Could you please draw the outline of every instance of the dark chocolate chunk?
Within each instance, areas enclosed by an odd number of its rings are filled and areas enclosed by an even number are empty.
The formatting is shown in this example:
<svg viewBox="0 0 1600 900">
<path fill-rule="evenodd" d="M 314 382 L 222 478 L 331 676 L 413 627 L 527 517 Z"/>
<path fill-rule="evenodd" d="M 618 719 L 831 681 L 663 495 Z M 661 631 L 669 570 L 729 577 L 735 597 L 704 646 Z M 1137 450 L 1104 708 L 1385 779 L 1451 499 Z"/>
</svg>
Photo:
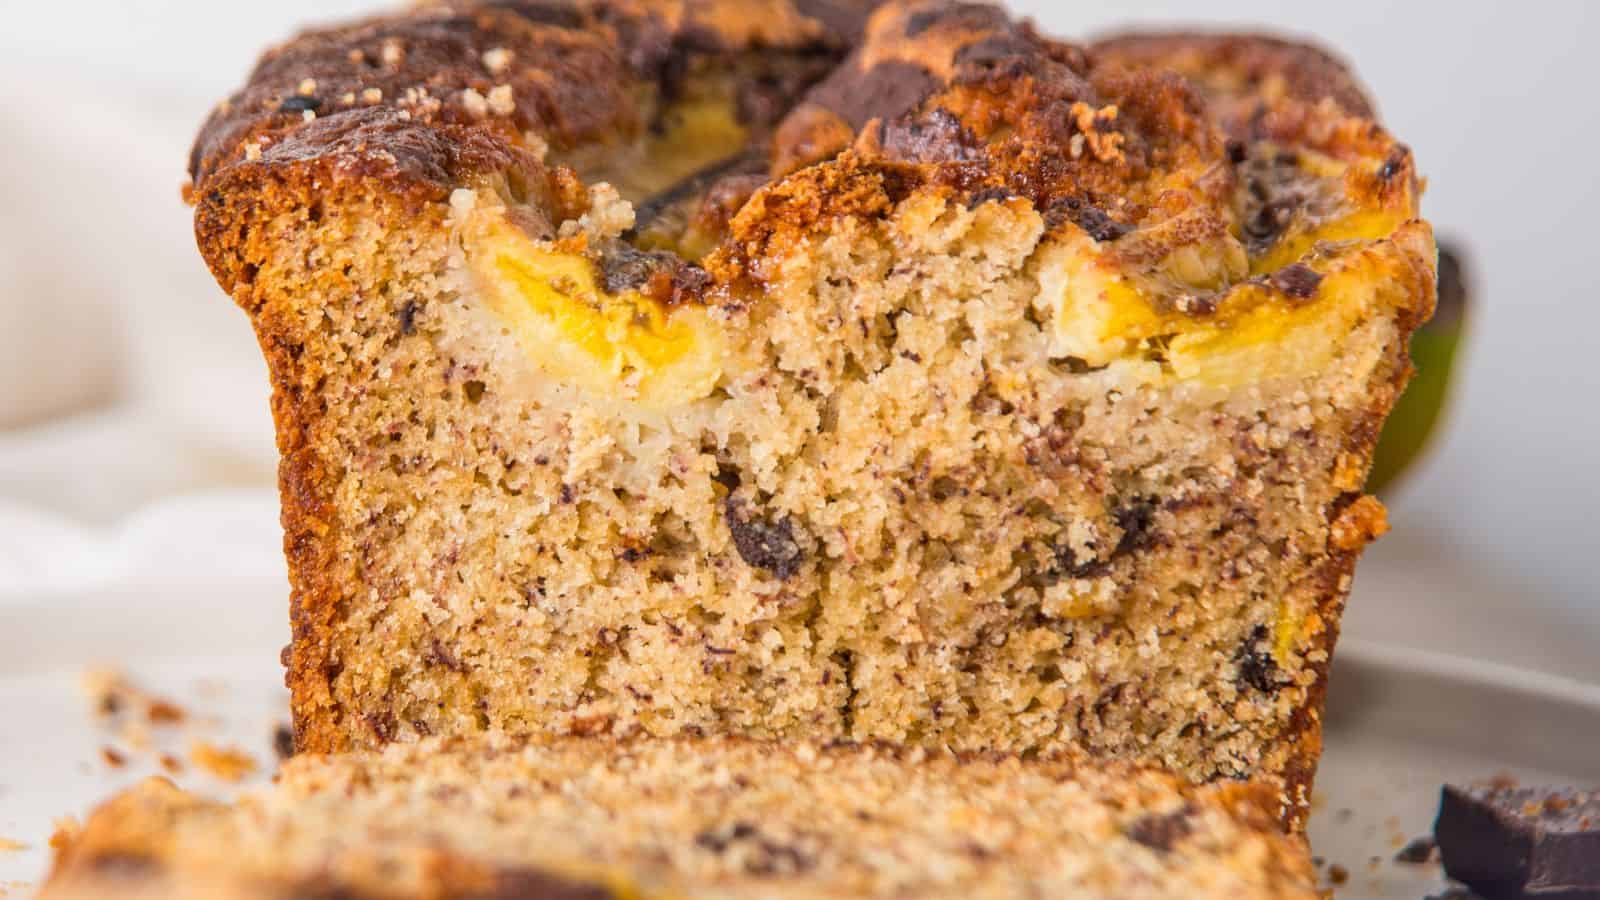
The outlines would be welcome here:
<svg viewBox="0 0 1600 900">
<path fill-rule="evenodd" d="M 855 130 L 860 130 L 869 120 L 876 118 L 889 123 L 913 110 L 927 97 L 941 86 L 941 82 L 927 69 L 920 65 L 897 60 L 891 60 L 880 63 L 864 72 L 848 64 L 814 90 L 811 101 L 839 115 Z"/>
<path fill-rule="evenodd" d="M 297 94 L 283 99 L 280 103 L 279 110 L 283 112 L 294 112 L 315 111 L 323 105 L 324 101 L 320 97 L 301 95 Z"/>
<path fill-rule="evenodd" d="M 1500 787 L 1467 788 L 1444 786 L 1434 833 L 1446 873 L 1485 897 L 1551 900 L 1597 900 L 1600 896 L 1600 790 L 1582 791 L 1569 788 L 1534 788 Z"/>
<path fill-rule="evenodd" d="M 1314 297 L 1324 276 L 1304 264 L 1295 263 L 1280 270 L 1271 276 L 1269 283 L 1275 289 L 1294 299 L 1310 299 Z"/>
<path fill-rule="evenodd" d="M 1154 540 L 1153 529 L 1155 506 L 1150 500 L 1137 499 L 1112 510 L 1112 517 L 1123 534 L 1114 552 L 1119 555 L 1148 548 Z"/>
<path fill-rule="evenodd" d="M 498 873 L 489 889 L 468 895 L 468 900 L 613 900 L 616 895 L 603 884 L 580 882 L 544 871 L 530 868 L 505 869 Z"/>
<path fill-rule="evenodd" d="M 1420 837 L 1410 841 L 1395 854 L 1394 861 L 1409 864 L 1422 864 L 1428 862 L 1434 858 L 1437 846 L 1431 837 Z"/>
<path fill-rule="evenodd" d="M 764 834 L 754 825 L 747 822 L 736 822 L 729 826 L 701 832 L 694 837 L 695 845 L 718 855 L 737 845 L 742 851 L 744 868 L 748 874 L 760 876 L 791 874 L 805 871 L 815 864 L 801 849 L 776 840 Z"/>
<path fill-rule="evenodd" d="M 1095 578 L 1110 573 L 1111 562 L 1093 557 L 1080 561 L 1069 544 L 1064 541 L 1053 548 L 1054 564 L 1047 576 L 1047 581 L 1053 583 L 1064 578 Z"/>
<path fill-rule="evenodd" d="M 979 189 L 970 195 L 965 202 L 968 209 L 975 209 L 989 202 L 1002 202 L 1017 196 L 1016 192 L 1005 186 L 988 186 Z"/>
<path fill-rule="evenodd" d="M 607 247 L 601 256 L 600 267 L 605 291 L 610 294 L 617 294 L 642 287 L 668 259 L 665 255 L 638 250 L 630 245 L 619 242 L 615 245 Z"/>
<path fill-rule="evenodd" d="M 1115 220 L 1102 210 L 1086 204 L 1069 204 L 1068 218 L 1098 242 L 1108 242 L 1116 240 L 1134 230 L 1133 226 Z"/>
<path fill-rule="evenodd" d="M 1024 70 L 1035 54 L 1037 46 L 1025 37 L 1018 34 L 992 34 L 966 46 L 955 54 L 954 61 L 958 68 L 953 80 L 957 83 L 967 84 L 980 82 L 991 76 L 1002 77 L 1006 74 Z"/>
<path fill-rule="evenodd" d="M 1194 829 L 1191 819 L 1194 812 L 1193 807 L 1186 806 L 1172 813 L 1161 815 L 1146 815 L 1136 820 L 1125 829 L 1127 836 L 1134 841 L 1161 852 L 1169 852 Z"/>
<path fill-rule="evenodd" d="M 1251 248 L 1259 252 L 1273 245 L 1293 220 L 1295 210 L 1301 205 L 1296 198 L 1278 198 L 1261 203 L 1243 224 L 1243 230 L 1250 243 Z"/>
<path fill-rule="evenodd" d="M 803 14 L 823 24 L 835 41 L 842 41 L 853 44 L 858 41 L 865 27 L 867 18 L 873 4 L 865 4 L 851 0 L 796 0 L 795 7 Z"/>
<path fill-rule="evenodd" d="M 715 471 L 711 476 L 713 481 L 721 485 L 731 492 L 737 490 L 742 482 L 741 476 L 738 470 L 731 466 L 719 463 Z"/>
<path fill-rule="evenodd" d="M 977 139 L 958 117 L 943 108 L 935 108 L 924 115 L 891 123 L 884 129 L 883 148 L 887 156 L 894 159 L 922 163 L 967 162 L 981 158 L 982 152 Z"/>
<path fill-rule="evenodd" d="M 1250 687 L 1263 693 L 1272 693 L 1281 686 L 1281 678 L 1276 661 L 1267 648 L 1270 635 L 1267 626 L 1258 624 L 1238 650 L 1234 658 L 1238 671 L 1239 680 Z"/>
<path fill-rule="evenodd" d="M 805 554 L 796 539 L 793 524 L 787 516 L 776 518 L 763 516 L 751 510 L 748 504 L 732 494 L 724 502 L 724 516 L 738 554 L 748 565 L 766 570 L 781 580 L 787 580 L 799 571 Z"/>
<path fill-rule="evenodd" d="M 404 336 L 414 334 L 416 329 L 416 317 L 419 307 L 415 301 L 406 301 L 397 312 L 397 317 L 401 332 Z"/>
<path fill-rule="evenodd" d="M 903 32 L 906 37 L 914 37 L 937 25 L 942 25 L 948 28 L 978 31 L 990 31 L 1008 26 L 1007 14 L 998 7 L 985 3 L 962 2 L 951 4 L 942 4 L 918 11 L 907 18 Z"/>
<path fill-rule="evenodd" d="M 293 756 L 295 752 L 294 732 L 289 725 L 280 723 L 275 728 L 273 734 L 273 748 L 279 760 L 285 760 Z"/>
</svg>

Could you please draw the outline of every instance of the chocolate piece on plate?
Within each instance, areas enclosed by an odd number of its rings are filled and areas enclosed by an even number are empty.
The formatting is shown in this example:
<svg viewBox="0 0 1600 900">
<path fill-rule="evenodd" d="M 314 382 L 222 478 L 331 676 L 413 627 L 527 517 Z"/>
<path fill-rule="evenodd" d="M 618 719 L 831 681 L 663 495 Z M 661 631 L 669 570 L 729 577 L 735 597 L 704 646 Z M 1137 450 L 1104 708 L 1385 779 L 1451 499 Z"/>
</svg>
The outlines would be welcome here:
<svg viewBox="0 0 1600 900">
<path fill-rule="evenodd" d="M 1434 831 L 1446 873 L 1489 900 L 1505 898 L 1537 898 L 1541 900 L 1600 900 L 1600 792 L 1571 789 L 1498 786 L 1467 788 L 1445 785 Z"/>
</svg>

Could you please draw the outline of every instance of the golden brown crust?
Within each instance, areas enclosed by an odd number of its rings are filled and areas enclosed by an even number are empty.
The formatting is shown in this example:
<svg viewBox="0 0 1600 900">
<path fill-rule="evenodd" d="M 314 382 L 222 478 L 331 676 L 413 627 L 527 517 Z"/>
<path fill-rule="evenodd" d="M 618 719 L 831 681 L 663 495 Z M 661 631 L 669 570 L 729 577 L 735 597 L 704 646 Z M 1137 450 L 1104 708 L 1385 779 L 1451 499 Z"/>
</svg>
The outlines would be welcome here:
<svg viewBox="0 0 1600 900">
<path fill-rule="evenodd" d="M 1228 107 L 1224 115 L 1231 122 L 1247 122 L 1254 107 L 1269 106 L 1288 100 L 1315 105 L 1327 98 L 1348 115 L 1376 120 L 1378 114 L 1365 89 L 1344 62 L 1321 47 L 1264 34 L 1141 31 L 1103 37 L 1087 48 L 1096 66 L 1170 69 L 1192 80 L 1214 99 Z"/>
<path fill-rule="evenodd" d="M 573 0 L 558 2 L 458 3 L 376 17 L 351 25 L 307 32 L 265 54 L 245 88 L 218 106 L 201 130 L 191 155 L 190 172 L 197 186 L 252 152 L 293 140 L 298 152 L 276 154 L 280 166 L 304 161 L 322 146 L 344 158 L 381 165 L 386 152 L 397 155 L 399 171 L 448 188 L 466 169 L 504 162 L 485 146 L 472 153 L 451 152 L 454 143 L 519 145 L 529 132 L 554 146 L 568 146 L 643 127 L 637 94 L 645 89 L 667 93 L 696 56 L 768 49 L 823 53 L 844 46 L 865 14 L 866 3 L 738 2 L 731 0 Z M 305 122 L 356 115 L 370 126 L 374 108 L 391 111 L 360 145 L 350 145 L 351 124 L 310 128 Z"/>
<path fill-rule="evenodd" d="M 852 206 L 828 195 L 844 181 L 888 178 L 908 189 L 935 184 L 972 201 L 1022 195 L 1056 227 L 1068 222 L 1101 236 L 1143 231 L 1111 251 L 1132 266 L 1154 260 L 1250 211 L 1231 209 L 1237 185 L 1252 178 L 1249 144 L 1303 147 L 1344 160 L 1389 154 L 1378 176 L 1352 170 L 1344 186 L 1351 201 L 1396 209 L 1411 206 L 1418 189 L 1412 155 L 1371 120 L 1360 87 L 1335 59 L 1314 48 L 1258 36 L 1160 34 L 1109 39 L 1086 51 L 1045 37 L 993 6 L 933 1 L 890 3 L 873 14 L 860 47 L 779 124 L 770 149 L 773 175 L 793 174 L 783 196 L 820 195 L 816 201 L 770 203 L 733 242 L 744 260 L 775 236 L 803 234 Z M 546 216 L 545 229 L 582 211 L 585 200 L 570 170 L 544 167 L 529 137 L 568 147 L 638 130 L 646 116 L 638 91 L 666 92 L 691 55 L 771 46 L 816 50 L 839 47 L 870 4 L 843 4 L 858 15 L 831 29 L 790 3 L 616 3 L 537 4 L 416 10 L 306 35 L 267 54 L 245 89 L 218 108 L 202 130 L 191 161 L 196 196 L 217 206 L 250 187 L 306 168 L 323 193 L 330 181 L 374 179 L 437 202 L 446 191 L 487 173 L 512 178 Z M 226 252 L 202 233 L 201 246 L 225 287 Z M 201 210 L 223 233 L 249 218 L 247 212 Z M 833 158 L 847 173 L 804 168 Z M 491 110 L 485 97 L 499 90 L 506 102 Z"/>
<path fill-rule="evenodd" d="M 1292 828 L 1303 831 L 1311 810 L 1311 796 L 1323 744 L 1322 717 L 1328 685 L 1328 678 L 1341 629 L 1342 616 L 1362 549 L 1388 529 L 1382 502 L 1361 492 L 1366 483 L 1371 458 L 1384 422 L 1413 373 L 1405 341 L 1394 343 L 1374 376 L 1366 407 L 1354 429 L 1345 438 L 1340 470 L 1329 474 L 1336 485 L 1346 490 L 1326 511 L 1330 525 L 1329 553 L 1324 564 L 1309 576 L 1317 585 L 1318 606 L 1316 614 L 1323 626 L 1316 645 L 1323 658 L 1312 666 L 1315 677 L 1306 697 L 1287 726 L 1292 749 L 1284 775 L 1287 814 Z M 1404 311 L 1399 325 L 1406 336 L 1432 316 L 1437 296 L 1437 272 L 1425 265 L 1417 255 L 1406 256 L 1408 267 L 1401 274 L 1405 294 L 1418 299 L 1417 307 Z M 1354 510 L 1349 527 L 1340 526 Z"/>
<path fill-rule="evenodd" d="M 748 207 L 732 231 L 740 266 L 839 215 L 872 214 L 914 190 L 935 187 L 972 202 L 1020 195 L 1046 214 L 1049 227 L 1086 230 L 1128 269 L 1138 269 L 1208 234 L 1232 229 L 1250 235 L 1252 216 L 1316 213 L 1317 201 L 1300 186 L 1274 191 L 1273 159 L 1291 159 L 1299 147 L 1345 162 L 1376 158 L 1386 161 L 1375 173 L 1352 165 L 1340 187 L 1347 202 L 1410 217 L 1419 188 L 1411 153 L 1374 122 L 1358 83 L 1334 58 L 1312 47 L 1258 36 L 1157 35 L 1114 39 L 1084 49 L 1050 39 L 988 5 L 924 2 L 888 4 L 873 15 L 863 44 L 778 127 L 773 173 L 790 176 Z M 866 181 L 884 185 L 884 196 L 864 204 L 858 190 Z M 1264 252 L 1283 232 L 1275 227 L 1249 249 Z M 1181 308 L 1204 316 L 1216 307 L 1210 297 Z M 1241 187 L 1260 196 L 1240 204 Z"/>
<path fill-rule="evenodd" d="M 341 667 L 332 637 L 361 573 L 336 553 L 341 525 L 333 494 L 345 474 L 316 449 L 322 372 L 302 354 L 303 329 L 262 284 L 296 283 L 307 304 L 351 291 L 336 264 L 272 273 L 274 249 L 325 223 L 324 211 L 347 203 L 353 220 L 399 222 L 418 236 L 444 232 L 449 190 L 490 178 L 544 219 L 529 230 L 546 233 L 588 208 L 583 186 L 572 169 L 545 163 L 541 141 L 559 149 L 638 130 L 652 108 L 639 95 L 669 91 L 690 57 L 771 46 L 827 54 L 852 39 L 857 4 L 771 3 L 757 9 L 734 3 L 531 3 L 429 8 L 308 35 L 268 55 L 246 88 L 206 123 L 194 155 L 197 237 L 218 281 L 251 313 L 271 368 L 282 463 L 283 521 L 292 582 L 294 641 L 287 660 L 299 747 L 323 752 L 350 749 L 352 730 L 330 688 Z M 1084 49 L 1047 39 L 989 6 L 897 2 L 879 10 L 852 57 L 783 120 L 771 149 L 774 180 L 725 220 L 761 178 L 747 171 L 708 229 L 727 238 L 705 262 L 705 297 L 731 307 L 756 301 L 785 252 L 843 219 L 876 220 L 918 191 L 958 198 L 970 205 L 1023 197 L 1056 233 L 1085 233 L 1126 271 L 1149 266 L 1206 235 L 1249 231 L 1254 217 L 1314 207 L 1297 181 L 1280 190 L 1300 150 L 1352 164 L 1338 187 L 1350 204 L 1397 213 L 1414 208 L 1418 186 L 1411 155 L 1376 124 L 1354 78 L 1320 52 L 1266 39 L 1167 35 L 1113 39 Z M 1290 726 L 1289 815 L 1303 817 L 1320 744 L 1319 713 L 1327 660 Z M 1330 653 L 1357 550 L 1352 539 L 1306 577 L 1318 583 L 1321 649 Z M 1365 427 L 1351 437 L 1348 456 L 1361 461 L 1407 374 L 1401 342 L 1384 364 Z M 1194 318 L 1212 315 L 1222 297 L 1158 298 Z M 365 721 L 363 729 L 388 742 L 397 732 L 392 718 Z M 1251 253 L 1269 256 L 1280 229 L 1252 241 Z M 1429 312 L 1418 307 L 1396 324 L 1408 331 Z M 1251 282 L 1296 295 L 1265 274 Z M 1361 473 L 1346 473 L 1344 491 L 1358 491 Z M 1327 509 L 1330 525 L 1347 509 L 1344 504 Z"/>
</svg>

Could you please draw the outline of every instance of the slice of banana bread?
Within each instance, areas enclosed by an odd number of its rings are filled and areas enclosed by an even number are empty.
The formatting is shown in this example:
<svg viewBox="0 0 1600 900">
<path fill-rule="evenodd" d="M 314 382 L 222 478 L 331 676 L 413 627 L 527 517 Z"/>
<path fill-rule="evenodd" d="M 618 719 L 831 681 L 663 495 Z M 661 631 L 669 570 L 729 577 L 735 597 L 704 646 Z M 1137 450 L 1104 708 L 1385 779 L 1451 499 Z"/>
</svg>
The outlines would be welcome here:
<svg viewBox="0 0 1600 900">
<path fill-rule="evenodd" d="M 198 799 L 154 778 L 102 806 L 61 852 L 43 897 L 597 898 L 734 897 L 1102 898 L 1313 898 L 1313 875 L 1302 839 L 1281 834 L 1273 790 L 1241 784 L 1194 787 L 1172 776 L 1123 765 L 954 754 L 870 746 L 766 745 L 732 739 L 615 741 L 604 738 L 561 738 L 529 742 L 495 739 L 394 746 L 380 753 L 294 758 L 270 791 L 230 807 Z"/>
<path fill-rule="evenodd" d="M 1351 77 L 1319 51 L 1253 38 L 1124 39 L 1086 47 L 1051 41 L 992 6 L 891 2 L 870 17 L 848 3 L 587 2 L 429 7 L 299 38 L 273 52 L 202 130 L 193 159 L 197 239 L 218 281 L 251 316 L 272 371 L 294 626 L 286 658 L 300 748 L 332 751 L 484 730 L 879 739 L 969 750 L 1050 751 L 1066 747 L 1159 763 L 1194 779 L 1261 775 L 1281 783 L 1286 818 L 1302 817 L 1318 753 L 1323 682 L 1358 551 L 1384 527 L 1382 507 L 1361 493 L 1375 438 L 1408 373 L 1407 339 L 1433 307 L 1435 253 L 1411 154 L 1378 124 Z"/>
</svg>

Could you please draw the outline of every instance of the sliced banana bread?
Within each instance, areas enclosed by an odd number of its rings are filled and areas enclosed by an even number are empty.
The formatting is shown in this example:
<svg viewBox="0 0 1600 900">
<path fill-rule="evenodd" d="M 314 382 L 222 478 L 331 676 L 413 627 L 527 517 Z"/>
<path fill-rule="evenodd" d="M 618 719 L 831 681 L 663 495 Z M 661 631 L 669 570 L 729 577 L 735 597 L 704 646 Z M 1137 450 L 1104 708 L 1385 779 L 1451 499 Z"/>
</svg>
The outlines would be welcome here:
<svg viewBox="0 0 1600 900">
<path fill-rule="evenodd" d="M 1361 492 L 1376 436 L 1409 372 L 1407 338 L 1433 307 L 1435 257 L 1411 153 L 1379 126 L 1353 77 L 1320 51 L 1259 38 L 1129 37 L 1087 47 L 1050 40 L 992 6 L 949 3 L 864 4 L 592 1 L 433 6 L 303 36 L 273 51 L 203 128 L 192 160 L 198 243 L 219 282 L 251 317 L 272 370 L 294 628 L 286 660 L 300 748 L 333 751 L 487 730 L 901 741 L 964 751 L 1068 749 L 1158 763 L 1196 780 L 1260 775 L 1279 783 L 1287 821 L 1303 817 L 1318 751 L 1324 680 L 1357 554 L 1384 526 L 1382 506 Z"/>
<path fill-rule="evenodd" d="M 913 897 L 920 898 L 1315 898 L 1304 841 L 1281 834 L 1273 790 L 1239 784 L 1193 787 L 1176 778 L 1127 766 L 976 756 L 871 747 L 770 746 L 732 739 L 614 741 L 602 737 L 526 742 L 491 739 L 390 747 L 381 753 L 293 759 L 269 792 L 229 806 L 201 800 L 155 778 L 100 807 L 61 852 L 43 897 L 284 898 L 597 898 Z"/>
</svg>

